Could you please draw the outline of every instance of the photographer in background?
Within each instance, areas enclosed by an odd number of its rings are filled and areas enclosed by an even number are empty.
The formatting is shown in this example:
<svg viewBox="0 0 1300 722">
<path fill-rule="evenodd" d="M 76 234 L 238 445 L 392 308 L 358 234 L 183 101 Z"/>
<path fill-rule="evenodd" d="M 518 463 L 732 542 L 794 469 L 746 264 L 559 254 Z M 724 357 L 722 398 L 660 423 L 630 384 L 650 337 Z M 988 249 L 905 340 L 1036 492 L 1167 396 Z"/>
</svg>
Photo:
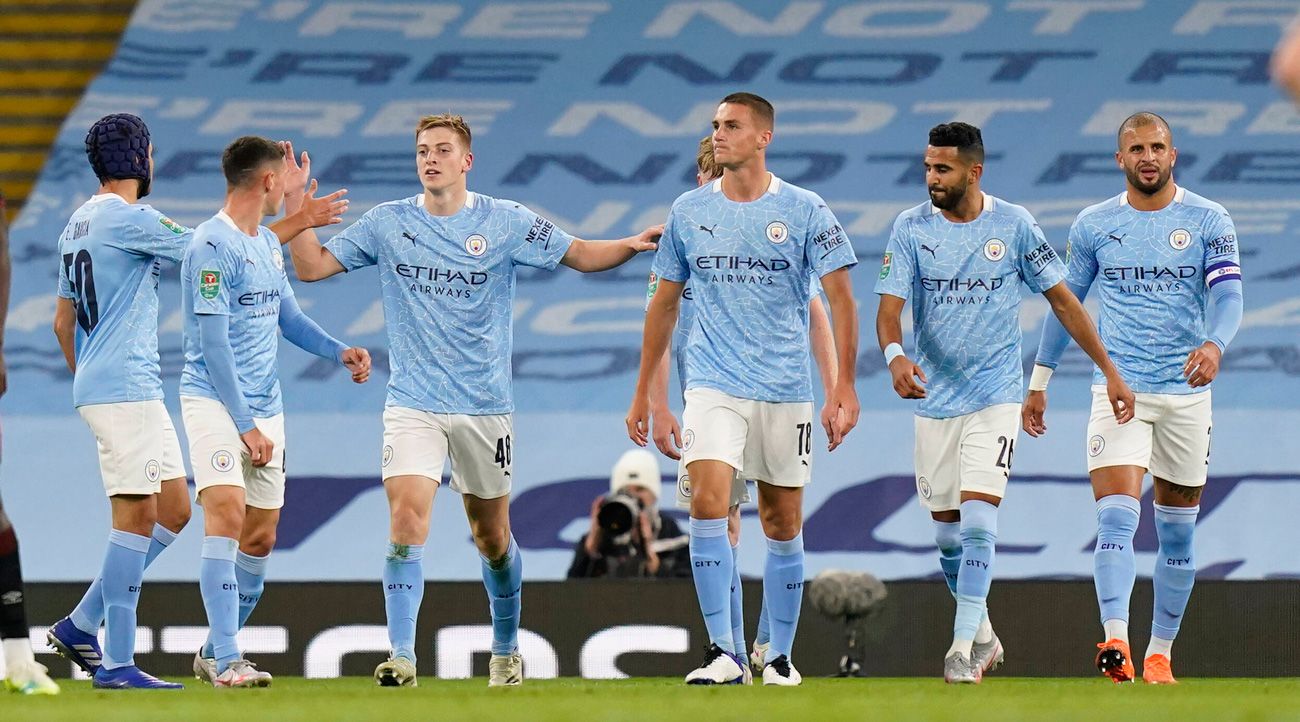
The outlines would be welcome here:
<svg viewBox="0 0 1300 722">
<path fill-rule="evenodd" d="M 689 538 L 672 518 L 661 515 L 658 507 L 662 484 L 661 475 L 654 455 L 643 449 L 634 449 L 623 454 L 612 470 L 609 493 L 596 498 L 592 503 L 590 529 L 576 545 L 573 561 L 567 573 L 567 578 L 628 577 L 689 577 L 691 573 L 688 544 Z"/>
</svg>

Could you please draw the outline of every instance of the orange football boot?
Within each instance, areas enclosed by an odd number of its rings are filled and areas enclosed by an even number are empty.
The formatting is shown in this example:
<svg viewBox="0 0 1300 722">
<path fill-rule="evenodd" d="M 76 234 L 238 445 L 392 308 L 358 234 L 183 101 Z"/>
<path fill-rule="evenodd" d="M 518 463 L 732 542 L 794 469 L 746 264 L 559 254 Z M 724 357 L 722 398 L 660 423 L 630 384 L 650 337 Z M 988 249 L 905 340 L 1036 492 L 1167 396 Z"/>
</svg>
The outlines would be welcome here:
<svg viewBox="0 0 1300 722">
<path fill-rule="evenodd" d="M 1148 684 L 1178 684 L 1171 671 L 1171 661 L 1167 656 L 1160 654 L 1154 654 L 1144 658 L 1143 680 Z"/>
<path fill-rule="evenodd" d="M 1098 645 L 1099 651 L 1095 659 L 1095 663 L 1100 672 L 1111 679 L 1116 683 L 1131 682 L 1135 679 L 1136 673 L 1131 660 L 1130 648 L 1128 643 L 1117 638 L 1112 638 Z"/>
</svg>

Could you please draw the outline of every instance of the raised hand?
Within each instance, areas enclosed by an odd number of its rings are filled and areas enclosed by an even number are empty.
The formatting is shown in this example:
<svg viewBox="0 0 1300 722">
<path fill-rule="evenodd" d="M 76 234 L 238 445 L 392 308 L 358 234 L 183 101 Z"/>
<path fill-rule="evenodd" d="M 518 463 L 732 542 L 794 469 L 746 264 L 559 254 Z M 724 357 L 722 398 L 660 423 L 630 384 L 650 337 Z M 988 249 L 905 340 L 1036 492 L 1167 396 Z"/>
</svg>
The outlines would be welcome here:
<svg viewBox="0 0 1300 722">
<path fill-rule="evenodd" d="M 315 197 L 318 186 L 316 179 L 311 179 L 307 192 L 303 199 L 299 211 L 305 218 L 309 226 L 314 228 L 341 223 L 343 214 L 348 210 L 349 201 L 342 197 L 348 193 L 347 189 L 340 189 L 328 195 L 319 198 Z"/>
</svg>

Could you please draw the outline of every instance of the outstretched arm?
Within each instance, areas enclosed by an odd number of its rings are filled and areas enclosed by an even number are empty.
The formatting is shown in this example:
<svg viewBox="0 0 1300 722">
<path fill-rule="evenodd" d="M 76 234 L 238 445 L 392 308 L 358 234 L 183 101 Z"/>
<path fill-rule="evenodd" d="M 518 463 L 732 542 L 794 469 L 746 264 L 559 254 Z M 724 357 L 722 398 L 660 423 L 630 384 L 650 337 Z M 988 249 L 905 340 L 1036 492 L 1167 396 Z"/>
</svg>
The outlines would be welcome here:
<svg viewBox="0 0 1300 722">
<path fill-rule="evenodd" d="M 362 383 L 369 378 L 370 361 L 368 352 L 362 348 L 351 348 L 331 336 L 302 311 L 294 296 L 285 293 L 281 298 L 279 314 L 279 326 L 285 338 L 300 348 L 322 358 L 333 360 L 352 371 L 354 381 Z"/>
<path fill-rule="evenodd" d="M 1107 379 L 1107 389 L 1113 412 L 1118 423 L 1124 424 L 1133 417 L 1135 410 L 1133 392 L 1123 380 L 1104 347 L 1094 323 L 1077 296 L 1063 281 L 1044 291 L 1044 295 L 1050 303 L 1054 313 L 1069 334 L 1095 363 Z"/>
<path fill-rule="evenodd" d="M 663 231 L 663 224 L 645 229 L 637 235 L 611 241 L 588 241 L 580 239 L 574 239 L 565 253 L 560 262 L 580 272 L 597 272 L 612 269 L 626 262 L 642 251 L 651 251 L 657 249 L 657 242 Z"/>
</svg>

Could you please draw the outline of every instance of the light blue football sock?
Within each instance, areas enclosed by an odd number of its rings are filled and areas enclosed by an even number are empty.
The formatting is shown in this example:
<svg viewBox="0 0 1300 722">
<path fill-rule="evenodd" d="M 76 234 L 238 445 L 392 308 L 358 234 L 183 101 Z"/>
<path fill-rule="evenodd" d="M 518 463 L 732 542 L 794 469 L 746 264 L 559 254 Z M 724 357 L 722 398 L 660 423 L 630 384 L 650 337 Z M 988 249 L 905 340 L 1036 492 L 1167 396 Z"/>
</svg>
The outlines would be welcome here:
<svg viewBox="0 0 1300 722">
<path fill-rule="evenodd" d="M 104 605 L 101 580 L 98 576 L 69 616 L 74 625 L 80 630 L 88 634 L 95 635 L 104 620 Z M 149 546 L 145 560 L 146 569 L 161 552 L 174 542 L 178 535 L 159 524 L 154 524 Z"/>
<path fill-rule="evenodd" d="M 238 550 L 235 559 L 235 572 L 238 589 L 238 601 L 239 605 L 238 628 L 242 630 L 261 597 L 264 589 L 265 576 L 269 555 L 260 557 L 250 555 Z M 203 657 L 212 658 L 212 643 L 210 638 L 205 644 L 201 653 Z"/>
<path fill-rule="evenodd" d="M 767 553 L 764 576 L 764 598 L 769 610 L 770 638 L 771 646 L 766 650 L 764 662 L 769 663 L 783 655 L 790 659 L 801 608 L 804 579 L 804 551 L 801 532 L 792 539 L 783 541 L 767 538 Z"/>
<path fill-rule="evenodd" d="M 727 534 L 727 518 L 699 519 L 691 517 L 689 525 L 690 531 L 689 547 L 695 586 L 699 603 L 711 642 L 727 652 L 738 654 L 733 644 L 729 587 L 733 574 L 733 561 Z"/>
<path fill-rule="evenodd" d="M 936 544 L 940 553 L 940 566 L 951 595 L 956 599 L 956 587 L 958 575 L 962 560 L 962 544 L 960 534 L 960 522 L 943 522 L 934 520 Z M 987 604 L 979 622 L 982 629 L 988 622 Z M 987 627 L 991 635 L 991 625 Z"/>
<path fill-rule="evenodd" d="M 239 542 L 233 538 L 217 536 L 205 536 L 202 547 L 200 569 L 200 589 L 209 624 L 209 635 L 212 657 L 217 661 L 217 673 L 223 673 L 229 665 L 240 657 L 237 641 L 239 612 L 238 587 L 235 569 L 235 560 Z"/>
<path fill-rule="evenodd" d="M 955 597 L 956 593 L 958 574 L 962 560 L 962 543 L 960 533 L 960 522 L 946 522 L 934 521 L 936 544 L 940 553 L 940 566 L 949 590 Z"/>
<path fill-rule="evenodd" d="M 493 631 L 492 655 L 508 655 L 517 652 L 521 610 L 522 566 L 521 554 L 512 534 L 505 557 L 493 561 L 481 556 L 482 576 L 489 600 Z"/>
<path fill-rule="evenodd" d="M 770 644 L 770 623 L 767 603 L 765 597 L 762 602 L 756 635 L 755 642 L 760 645 Z"/>
<path fill-rule="evenodd" d="M 136 609 L 142 582 L 146 555 L 151 541 L 148 537 L 115 529 L 110 532 L 109 543 L 101 573 L 105 613 L 106 631 L 102 666 L 110 670 L 133 665 L 137 616 Z"/>
<path fill-rule="evenodd" d="M 738 563 L 739 545 L 731 546 L 732 554 L 733 570 L 730 595 L 731 607 L 732 639 L 737 654 L 743 654 L 746 648 L 743 625 L 743 595 L 742 584 L 739 572 Z"/>
<path fill-rule="evenodd" d="M 422 565 L 424 545 L 403 545 L 390 541 L 382 574 L 385 593 L 385 605 L 388 633 L 393 656 L 416 661 L 415 646 L 416 622 L 425 586 Z"/>
<path fill-rule="evenodd" d="M 959 570 L 956 588 L 957 607 L 954 625 L 954 640 L 964 645 L 974 641 L 981 619 L 984 615 L 992 578 L 991 567 L 994 559 L 997 530 L 997 507 L 984 501 L 970 500 L 960 503 L 960 536 L 962 543 L 962 563 Z M 969 655 L 969 647 L 965 651 Z"/>
<path fill-rule="evenodd" d="M 1155 524 L 1159 545 L 1153 577 L 1154 587 L 1154 608 L 1152 630 L 1153 637 L 1171 642 L 1176 638 L 1195 580 L 1195 562 L 1193 550 L 1194 529 L 1199 507 L 1173 507 L 1156 504 L 1155 509 Z"/>
<path fill-rule="evenodd" d="M 1128 621 L 1131 595 L 1136 578 L 1136 560 L 1133 544 L 1140 517 L 1140 502 L 1136 498 L 1121 494 L 1103 496 L 1096 503 L 1098 533 L 1094 556 L 1094 578 L 1102 625 L 1111 620 Z"/>
</svg>

